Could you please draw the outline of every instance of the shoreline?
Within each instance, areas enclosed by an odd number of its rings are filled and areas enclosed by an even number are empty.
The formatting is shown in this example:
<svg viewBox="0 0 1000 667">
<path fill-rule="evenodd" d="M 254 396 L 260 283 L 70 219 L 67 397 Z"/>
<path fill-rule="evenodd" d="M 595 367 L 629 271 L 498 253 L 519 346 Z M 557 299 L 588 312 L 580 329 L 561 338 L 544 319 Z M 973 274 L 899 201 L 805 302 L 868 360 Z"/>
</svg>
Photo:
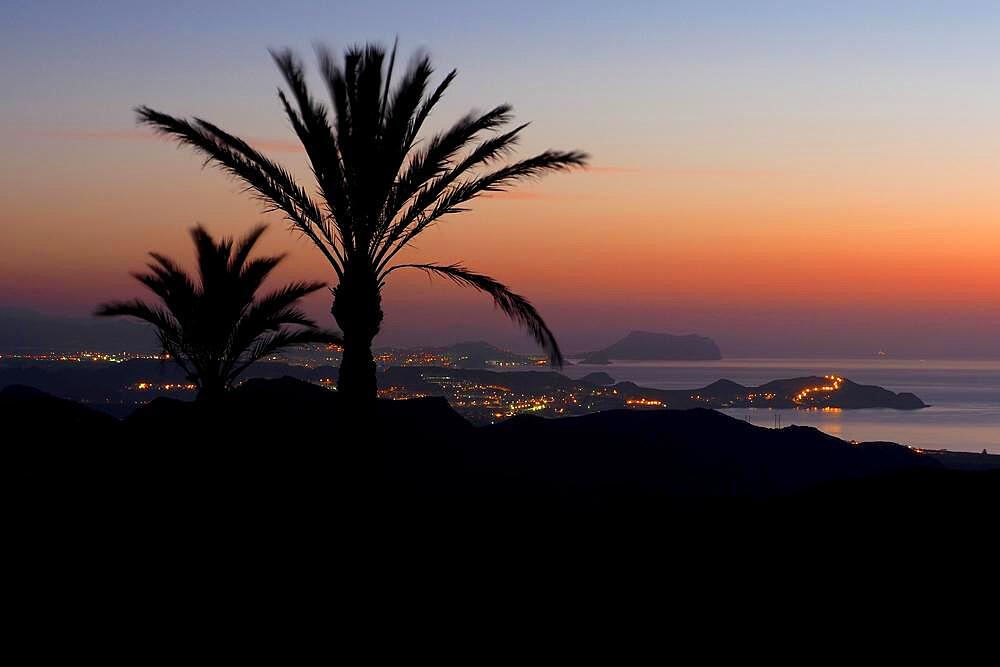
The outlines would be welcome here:
<svg viewBox="0 0 1000 667">
<path fill-rule="evenodd" d="M 745 385 L 760 383 L 782 374 L 839 372 L 857 382 L 881 386 L 896 392 L 913 392 L 930 406 L 904 414 L 876 409 L 850 410 L 829 413 L 781 408 L 750 410 L 751 423 L 770 427 L 773 415 L 782 415 L 782 426 L 793 423 L 815 427 L 839 438 L 870 441 L 879 440 L 894 441 L 929 450 L 978 453 L 985 448 L 992 454 L 1000 456 L 1000 360 L 992 359 L 790 358 L 727 358 L 720 361 L 617 362 L 607 366 L 567 366 L 563 372 L 570 377 L 577 377 L 596 371 L 607 373 L 617 381 L 632 381 L 639 385 L 661 389 L 676 389 L 705 384 L 725 377 Z M 725 413 L 737 418 L 746 418 L 748 410 L 729 409 Z"/>
<path fill-rule="evenodd" d="M 1000 454 L 956 451 L 944 449 L 936 450 L 922 449 L 917 451 L 922 455 L 928 456 L 938 461 L 948 469 L 964 471 L 977 471 L 1000 470 Z"/>
</svg>

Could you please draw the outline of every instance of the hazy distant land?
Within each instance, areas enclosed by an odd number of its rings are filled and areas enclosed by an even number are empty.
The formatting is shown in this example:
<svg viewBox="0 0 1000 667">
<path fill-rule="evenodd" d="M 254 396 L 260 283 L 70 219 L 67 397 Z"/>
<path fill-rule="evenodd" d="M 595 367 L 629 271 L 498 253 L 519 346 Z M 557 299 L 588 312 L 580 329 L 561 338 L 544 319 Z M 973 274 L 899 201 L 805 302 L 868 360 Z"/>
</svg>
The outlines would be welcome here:
<svg viewBox="0 0 1000 667">
<path fill-rule="evenodd" d="M 23 308 L 0 307 L 0 353 L 28 352 L 73 352 L 85 350 L 151 352 L 157 350 L 157 340 L 148 325 L 124 320 L 110 320 L 91 317 L 73 317 L 45 314 Z M 569 355 L 573 358 L 583 358 L 586 364 L 601 364 L 616 360 L 718 360 L 723 357 L 718 346 L 711 338 L 695 334 L 685 335 L 632 331 L 618 341 L 602 349 Z M 436 358 L 448 357 L 460 368 L 497 368 L 539 364 L 544 356 L 521 354 L 502 349 L 484 341 L 467 341 L 444 346 L 380 347 L 375 349 L 375 355 L 412 356 L 415 361 L 422 357 L 433 363 Z"/>
<path fill-rule="evenodd" d="M 710 338 L 696 334 L 678 335 L 640 331 L 632 331 L 623 338 L 609 346 L 599 350 L 572 355 L 575 358 L 582 358 L 581 363 L 591 365 L 604 365 L 616 360 L 641 361 L 665 361 L 669 360 L 686 361 L 720 360 L 722 355 L 718 345 Z"/>
<path fill-rule="evenodd" d="M 43 314 L 29 309 L 5 307 L 0 306 L 0 353 L 31 352 L 74 352 L 82 350 L 119 351 L 125 350 L 149 352 L 156 350 L 158 344 L 154 333 L 148 325 L 124 320 L 111 320 L 92 317 L 73 317 Z"/>
</svg>

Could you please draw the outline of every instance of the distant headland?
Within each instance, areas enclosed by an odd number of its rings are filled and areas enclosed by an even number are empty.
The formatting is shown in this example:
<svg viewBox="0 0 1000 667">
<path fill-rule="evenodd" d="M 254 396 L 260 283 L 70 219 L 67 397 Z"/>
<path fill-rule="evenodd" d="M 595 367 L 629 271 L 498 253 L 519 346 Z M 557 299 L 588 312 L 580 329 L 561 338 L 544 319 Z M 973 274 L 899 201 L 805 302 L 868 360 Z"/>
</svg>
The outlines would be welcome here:
<svg viewBox="0 0 1000 667">
<path fill-rule="evenodd" d="M 572 356 L 581 358 L 580 363 L 590 365 L 606 365 L 615 360 L 642 361 L 701 361 L 722 359 L 720 348 L 711 338 L 695 334 L 678 335 L 640 331 L 631 331 L 625 337 L 605 348 Z"/>
</svg>

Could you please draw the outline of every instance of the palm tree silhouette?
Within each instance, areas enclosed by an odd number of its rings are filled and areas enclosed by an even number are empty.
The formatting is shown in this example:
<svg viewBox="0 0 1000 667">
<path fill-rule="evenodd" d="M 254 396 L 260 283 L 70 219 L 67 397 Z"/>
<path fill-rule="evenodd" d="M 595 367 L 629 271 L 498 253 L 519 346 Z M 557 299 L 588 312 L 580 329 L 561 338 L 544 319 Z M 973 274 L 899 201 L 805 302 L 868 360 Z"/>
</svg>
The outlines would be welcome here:
<svg viewBox="0 0 1000 667">
<path fill-rule="evenodd" d="M 196 247 L 200 285 L 170 259 L 157 253 L 149 253 L 154 261 L 148 264 L 149 272 L 132 274 L 161 300 L 162 306 L 151 305 L 140 300 L 111 302 L 99 306 L 94 314 L 101 316 L 132 316 L 154 325 L 163 350 L 185 371 L 189 380 L 198 386 L 197 400 L 218 398 L 255 361 L 286 347 L 309 343 L 343 343 L 337 334 L 320 329 L 296 307 L 300 299 L 324 287 L 321 282 L 293 282 L 258 299 L 254 297 L 266 278 L 285 256 L 249 258 L 250 252 L 266 228 L 262 225 L 253 229 L 237 243 L 230 237 L 217 242 L 199 225 L 190 231 Z M 300 328 L 290 329 L 285 325 L 296 325 Z"/>
<path fill-rule="evenodd" d="M 549 151 L 499 167 L 496 163 L 511 152 L 526 124 L 500 131 L 512 121 L 512 108 L 504 103 L 484 113 L 471 112 L 447 129 L 417 144 L 421 127 L 457 74 L 453 69 L 433 90 L 429 86 L 432 70 L 428 56 L 415 57 L 395 87 L 392 83 L 397 48 L 393 48 L 385 68 L 386 50 L 374 44 L 347 49 L 342 67 L 326 49 L 319 49 L 319 63 L 332 100 L 333 115 L 307 91 L 302 63 L 290 50 L 270 52 L 290 89 L 294 104 L 279 90 L 282 106 L 309 159 L 318 187 L 318 201 L 297 184 L 287 170 L 243 141 L 206 120 L 176 118 L 143 106 L 136 108 L 139 121 L 195 149 L 249 187 L 273 210 L 282 212 L 294 228 L 309 238 L 322 252 L 338 276 L 331 311 L 344 335 L 344 350 L 337 387 L 345 397 L 364 402 L 376 397 L 376 369 L 370 346 L 382 323 L 381 292 L 390 273 L 404 269 L 419 269 L 488 294 L 506 315 L 524 327 L 547 353 L 554 366 L 563 364 L 555 337 L 531 303 L 500 282 L 457 263 L 395 263 L 398 253 L 442 217 L 468 210 L 464 205 L 483 193 L 506 190 L 516 182 L 548 172 L 586 165 L 587 155 L 578 151 Z"/>
</svg>

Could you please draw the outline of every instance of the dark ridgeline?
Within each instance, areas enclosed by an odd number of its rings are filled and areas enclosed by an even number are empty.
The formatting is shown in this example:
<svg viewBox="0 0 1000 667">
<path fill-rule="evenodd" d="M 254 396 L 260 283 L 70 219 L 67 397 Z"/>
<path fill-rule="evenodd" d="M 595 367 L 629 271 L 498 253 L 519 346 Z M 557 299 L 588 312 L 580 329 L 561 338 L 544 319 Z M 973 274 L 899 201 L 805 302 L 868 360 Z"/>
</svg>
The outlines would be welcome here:
<svg viewBox="0 0 1000 667">
<path fill-rule="evenodd" d="M 202 119 L 183 120 L 143 106 L 137 109 L 139 121 L 193 148 L 244 183 L 319 247 L 338 277 L 331 312 L 344 334 L 344 350 L 339 376 L 339 391 L 350 400 L 369 404 L 377 397 L 376 370 L 371 348 L 382 322 L 381 292 L 390 273 L 403 269 L 417 269 L 487 293 L 502 311 L 525 328 L 558 366 L 563 359 L 552 333 L 531 303 L 498 281 L 457 264 L 399 263 L 396 255 L 425 230 L 449 214 L 466 211 L 468 203 L 483 193 L 501 191 L 524 179 L 585 164 L 587 155 L 576 151 L 549 151 L 499 167 L 495 164 L 514 150 L 525 124 L 508 129 L 513 109 L 505 103 L 483 113 L 471 112 L 449 128 L 417 144 L 423 124 L 457 74 L 452 69 L 434 89 L 428 88 L 433 70 L 427 56 L 416 56 L 394 87 L 395 46 L 387 61 L 384 48 L 371 44 L 346 50 L 342 64 L 326 49 L 319 49 L 320 67 L 332 101 L 332 113 L 309 94 L 300 60 L 289 50 L 271 53 L 291 92 L 291 101 L 279 90 L 280 101 L 310 161 L 318 185 L 319 201 L 293 180 L 289 172 L 239 138 Z"/>
<path fill-rule="evenodd" d="M 165 522 L 179 515 L 208 531 L 214 518 L 201 518 L 201 512 L 223 512 L 231 501 L 243 508 L 225 519 L 254 526 L 265 517 L 306 533 L 346 515 L 379 531 L 394 521 L 425 526 L 431 521 L 467 531 L 496 520 L 544 527 L 554 516 L 585 521 L 605 519 L 654 531 L 666 530 L 670 520 L 730 519 L 743 513 L 761 518 L 800 514 L 810 522 L 846 515 L 854 522 L 989 511 L 1000 492 L 1000 456 L 970 455 L 957 466 L 933 452 L 922 454 L 893 443 L 850 444 L 809 427 L 761 428 L 707 409 L 642 411 L 616 410 L 563 419 L 520 416 L 493 426 L 474 427 L 439 397 L 373 403 L 378 426 L 361 439 L 345 431 L 333 447 L 321 446 L 331 426 L 343 423 L 353 408 L 340 394 L 294 379 L 252 379 L 212 403 L 159 398 L 119 421 L 75 403 L 21 387 L 0 389 L 0 419 L 10 429 L 31 424 L 31 440 L 10 442 L 3 452 L 10 470 L 32 471 L 24 478 L 49 490 L 52 498 L 77 498 L 78 503 L 94 503 L 93 489 L 112 497 L 114 515 L 162 511 Z M 356 466 L 362 448 L 365 466 Z"/>
<path fill-rule="evenodd" d="M 8 507 L 4 522 L 12 589 L 21 581 L 36 605 L 69 604 L 75 628 L 94 616 L 101 626 L 100 642 L 114 643 L 133 623 L 116 620 L 108 634 L 109 606 L 134 620 L 135 634 L 162 629 L 183 637 L 194 618 L 212 636 L 229 621 L 269 636 L 290 624 L 294 641 L 282 641 L 281 658 L 315 632 L 328 643 L 331 601 L 371 623 L 408 581 L 428 587 L 418 602 L 421 613 L 435 612 L 424 600 L 445 599 L 453 585 L 478 597 L 483 581 L 515 580 L 522 604 L 536 591 L 551 591 L 553 572 L 561 572 L 589 597 L 603 580 L 617 587 L 632 574 L 645 601 L 653 575 L 669 583 L 671 596 L 686 581 L 702 594 L 712 582 L 761 580 L 772 594 L 777 581 L 810 582 L 856 566 L 883 581 L 896 574 L 899 560 L 880 557 L 880 547 L 899 544 L 906 535 L 944 539 L 949 549 L 982 534 L 986 554 L 1000 496 L 1000 468 L 976 471 L 958 472 L 896 444 L 851 445 L 810 428 L 764 429 L 709 410 L 632 412 L 620 410 L 556 421 L 523 416 L 493 427 L 474 428 L 438 398 L 374 402 L 375 427 L 361 434 L 342 427 L 346 408 L 339 393 L 294 380 L 250 380 L 213 403 L 157 399 L 123 421 L 19 387 L 0 388 L 0 420 L 7 436 L 0 448 Z M 935 564 L 915 578 L 919 582 L 952 574 Z M 370 453 L 364 467 L 354 465 L 356 447 Z M 791 562 L 807 570 L 802 577 L 788 575 Z M 381 620 L 372 647 L 386 637 Z M 132 657 L 158 643 L 129 650 Z"/>
<path fill-rule="evenodd" d="M 250 254 L 266 227 L 257 226 L 236 243 L 231 237 L 216 242 L 200 225 L 191 231 L 197 254 L 199 277 L 198 284 L 171 259 L 154 252 L 149 253 L 154 261 L 148 264 L 149 273 L 133 273 L 134 277 L 158 297 L 162 305 L 151 305 L 140 300 L 110 302 L 99 306 L 95 314 L 99 316 L 131 316 L 151 324 L 165 353 L 182 369 L 188 381 L 198 386 L 197 400 L 218 399 L 252 363 L 284 348 L 309 343 L 341 343 L 340 336 L 320 329 L 296 306 L 303 297 L 324 287 L 321 282 L 297 282 L 286 285 L 260 298 L 255 297 L 266 279 L 284 256 L 250 258 Z"/>
<path fill-rule="evenodd" d="M 369 599 L 374 584 L 397 572 L 437 586 L 458 572 L 464 585 L 519 567 L 538 574 L 536 562 L 555 550 L 558 570 L 585 559 L 587 570 L 573 585 L 632 571 L 643 554 L 671 581 L 698 577 L 700 559 L 718 557 L 726 562 L 705 568 L 708 581 L 728 571 L 738 578 L 761 576 L 746 558 L 773 558 L 779 570 L 798 557 L 814 576 L 819 566 L 801 550 L 812 539 L 824 547 L 847 545 L 854 559 L 861 543 L 866 566 L 881 575 L 897 566 L 874 555 L 880 544 L 896 543 L 902 536 L 990 536 L 1000 495 L 1000 456 L 969 455 L 958 471 L 947 461 L 886 442 L 852 445 L 811 428 L 764 429 L 710 410 L 613 411 L 563 419 L 519 417 L 494 426 L 475 428 L 439 398 L 373 402 L 373 427 L 362 433 L 341 427 L 356 410 L 336 392 L 288 378 L 249 381 L 211 403 L 158 398 L 123 421 L 22 387 L 0 388 L 0 418 L 6 436 L 0 449 L 8 499 L 9 552 L 32 556 L 28 573 L 39 567 L 46 574 L 29 581 L 95 581 L 95 598 L 107 594 L 106 584 L 125 579 L 139 596 L 158 584 L 185 591 L 171 615 L 195 613 L 204 593 L 230 584 L 233 601 L 252 600 L 252 610 L 274 589 L 300 592 L 305 604 L 277 605 L 284 615 L 300 608 L 310 615 L 335 596 L 339 604 Z M 167 589 L 156 600 L 172 599 Z"/>
</svg>

